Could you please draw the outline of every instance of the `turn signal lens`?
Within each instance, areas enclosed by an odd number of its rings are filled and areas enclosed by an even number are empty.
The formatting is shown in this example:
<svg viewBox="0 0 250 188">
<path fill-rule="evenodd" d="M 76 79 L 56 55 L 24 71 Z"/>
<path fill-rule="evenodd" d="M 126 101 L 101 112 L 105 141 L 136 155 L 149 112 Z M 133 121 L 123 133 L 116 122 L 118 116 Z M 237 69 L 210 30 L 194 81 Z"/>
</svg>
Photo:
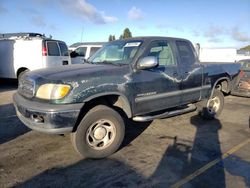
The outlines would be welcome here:
<svg viewBox="0 0 250 188">
<path fill-rule="evenodd" d="M 45 85 L 41 85 L 38 89 L 36 95 L 37 98 L 52 100 L 57 99 L 61 99 L 66 96 L 69 92 L 71 87 L 69 85 L 59 84 L 43 84 Z"/>
</svg>

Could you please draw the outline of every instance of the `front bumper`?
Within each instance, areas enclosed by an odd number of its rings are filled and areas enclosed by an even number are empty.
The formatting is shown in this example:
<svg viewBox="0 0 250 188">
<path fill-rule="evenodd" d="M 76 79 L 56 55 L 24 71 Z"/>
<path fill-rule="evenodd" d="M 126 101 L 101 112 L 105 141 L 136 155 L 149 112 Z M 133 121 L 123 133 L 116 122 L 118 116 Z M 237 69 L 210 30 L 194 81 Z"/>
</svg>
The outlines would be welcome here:
<svg viewBox="0 0 250 188">
<path fill-rule="evenodd" d="M 80 111 L 84 104 L 84 103 L 57 105 L 55 104 L 50 104 L 33 101 L 28 100 L 16 92 L 13 96 L 13 100 L 17 115 L 22 122 L 28 127 L 34 130 L 41 132 L 55 134 L 62 134 L 72 132 L 73 128 L 77 121 Z"/>
</svg>

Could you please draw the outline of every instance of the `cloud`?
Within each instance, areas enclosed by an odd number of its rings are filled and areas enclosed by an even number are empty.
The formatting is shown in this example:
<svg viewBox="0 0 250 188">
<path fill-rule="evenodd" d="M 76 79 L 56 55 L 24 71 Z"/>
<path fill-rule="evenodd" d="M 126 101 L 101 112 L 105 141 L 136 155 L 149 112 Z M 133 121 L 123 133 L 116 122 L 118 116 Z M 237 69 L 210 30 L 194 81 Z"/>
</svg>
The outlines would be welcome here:
<svg viewBox="0 0 250 188">
<path fill-rule="evenodd" d="M 224 37 L 228 32 L 229 31 L 225 28 L 220 26 L 213 25 L 211 25 L 205 30 L 204 30 L 202 34 L 209 42 L 218 43 L 222 42 Z"/>
<path fill-rule="evenodd" d="M 233 27 L 231 31 L 231 36 L 235 41 L 244 42 L 250 42 L 250 35 L 247 34 L 247 33 L 240 31 L 238 27 Z"/>
<path fill-rule="evenodd" d="M 36 10 L 31 8 L 23 8 L 20 10 L 24 13 L 34 15 L 36 15 L 40 13 Z"/>
<path fill-rule="evenodd" d="M 8 12 L 8 11 L 0 2 L 0 14 L 3 14 Z"/>
<path fill-rule="evenodd" d="M 241 42 L 250 42 L 250 35 L 245 32 L 241 31 L 237 26 L 230 28 L 226 28 L 226 27 L 210 25 L 211 26 L 204 31 L 203 32 L 202 36 L 204 36 L 209 42 L 218 43 L 222 42 L 224 38 L 230 38 L 236 41 Z"/>
<path fill-rule="evenodd" d="M 42 16 L 40 15 L 35 15 L 31 17 L 31 23 L 36 26 L 41 27 L 46 27 L 47 25 L 44 20 Z"/>
<path fill-rule="evenodd" d="M 222 35 L 226 33 L 226 31 L 223 27 L 211 25 L 210 26 L 204 33 L 204 36 L 208 38 L 215 38 Z"/>
<path fill-rule="evenodd" d="M 77 0 L 73 2 L 70 0 L 61 0 L 60 2 L 63 9 L 70 14 L 80 19 L 87 20 L 96 24 L 103 24 L 114 23 L 118 21 L 118 20 L 116 17 L 108 16 L 105 14 L 105 12 L 97 10 L 94 6 L 86 2 L 86 0 Z"/>
<path fill-rule="evenodd" d="M 37 10 L 29 8 L 25 8 L 21 10 L 23 12 L 29 15 L 30 19 L 30 22 L 34 25 L 38 27 L 46 27 L 47 25 L 43 17 Z"/>
<path fill-rule="evenodd" d="M 139 20 L 143 19 L 145 15 L 139 8 L 133 7 L 128 11 L 128 18 L 132 20 Z"/>
</svg>

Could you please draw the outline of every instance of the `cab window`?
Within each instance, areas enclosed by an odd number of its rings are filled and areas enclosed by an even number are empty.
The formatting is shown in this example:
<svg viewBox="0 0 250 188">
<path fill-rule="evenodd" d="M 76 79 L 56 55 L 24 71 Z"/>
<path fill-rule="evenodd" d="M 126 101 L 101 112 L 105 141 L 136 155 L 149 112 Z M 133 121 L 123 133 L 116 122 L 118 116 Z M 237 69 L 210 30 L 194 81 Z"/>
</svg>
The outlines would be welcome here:
<svg viewBox="0 0 250 188">
<path fill-rule="evenodd" d="M 87 49 L 87 47 L 80 47 L 75 50 L 75 52 L 79 55 L 77 56 L 84 57 L 85 57 Z"/>
<path fill-rule="evenodd" d="M 154 41 L 151 45 L 151 46 L 147 55 L 148 56 L 154 56 L 158 59 L 159 63 L 159 66 L 171 66 L 176 65 L 175 61 L 174 60 L 172 51 L 170 46 L 167 41 Z"/>
<path fill-rule="evenodd" d="M 189 43 L 185 41 L 176 41 L 176 44 L 178 52 L 180 57 L 181 63 L 181 65 L 191 65 L 195 63 L 195 58 L 194 53 Z"/>
</svg>

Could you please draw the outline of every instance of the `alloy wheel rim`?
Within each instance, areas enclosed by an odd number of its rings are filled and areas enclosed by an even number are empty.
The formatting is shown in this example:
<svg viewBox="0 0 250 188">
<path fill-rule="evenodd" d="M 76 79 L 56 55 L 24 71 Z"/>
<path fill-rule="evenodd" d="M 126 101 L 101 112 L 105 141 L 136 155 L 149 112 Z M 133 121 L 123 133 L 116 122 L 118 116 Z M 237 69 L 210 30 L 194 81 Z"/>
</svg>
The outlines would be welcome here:
<svg viewBox="0 0 250 188">
<path fill-rule="evenodd" d="M 220 101 L 219 97 L 215 96 L 217 97 L 213 97 L 213 98 L 208 100 L 207 107 L 209 113 L 212 114 L 216 114 L 218 111 L 220 107 Z"/>
<path fill-rule="evenodd" d="M 109 120 L 105 119 L 101 119 L 93 123 L 88 129 L 86 133 L 86 140 L 90 147 L 96 150 L 101 150 L 105 149 L 112 144 L 116 135 L 116 129 L 114 123 Z"/>
</svg>

